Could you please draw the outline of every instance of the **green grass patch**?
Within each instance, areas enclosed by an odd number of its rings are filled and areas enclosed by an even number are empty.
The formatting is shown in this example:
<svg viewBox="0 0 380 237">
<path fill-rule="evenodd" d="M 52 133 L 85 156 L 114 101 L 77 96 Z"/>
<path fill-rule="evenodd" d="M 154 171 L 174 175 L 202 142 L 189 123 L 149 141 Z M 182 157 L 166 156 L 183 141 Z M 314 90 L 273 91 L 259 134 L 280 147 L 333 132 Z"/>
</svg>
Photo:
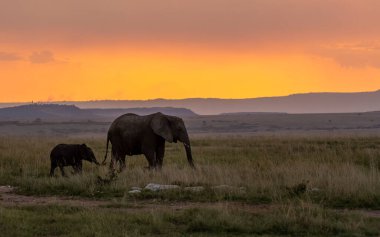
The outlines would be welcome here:
<svg viewBox="0 0 380 237">
<path fill-rule="evenodd" d="M 276 236 L 378 236 L 380 232 L 379 220 L 368 218 L 355 214 L 346 214 L 300 203 L 296 204 L 292 203 L 265 213 L 254 213 L 225 209 L 192 209 L 177 211 L 162 210 L 154 211 L 131 211 L 114 208 L 88 208 L 57 206 L 19 207 L 0 207 L 0 227 L 4 236 L 230 236 L 234 235 L 249 236 L 257 235 Z"/>
</svg>

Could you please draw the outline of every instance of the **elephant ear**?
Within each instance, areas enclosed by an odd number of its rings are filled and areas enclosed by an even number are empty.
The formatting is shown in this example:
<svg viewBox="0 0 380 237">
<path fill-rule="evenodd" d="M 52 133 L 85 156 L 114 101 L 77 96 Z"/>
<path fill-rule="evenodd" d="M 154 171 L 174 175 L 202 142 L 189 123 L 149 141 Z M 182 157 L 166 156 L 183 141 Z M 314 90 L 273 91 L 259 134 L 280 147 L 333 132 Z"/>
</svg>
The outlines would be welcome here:
<svg viewBox="0 0 380 237">
<path fill-rule="evenodd" d="M 151 123 L 151 127 L 155 134 L 159 135 L 167 141 L 171 143 L 173 142 L 173 136 L 169 122 L 169 121 L 163 114 L 159 113 L 152 118 Z"/>
</svg>

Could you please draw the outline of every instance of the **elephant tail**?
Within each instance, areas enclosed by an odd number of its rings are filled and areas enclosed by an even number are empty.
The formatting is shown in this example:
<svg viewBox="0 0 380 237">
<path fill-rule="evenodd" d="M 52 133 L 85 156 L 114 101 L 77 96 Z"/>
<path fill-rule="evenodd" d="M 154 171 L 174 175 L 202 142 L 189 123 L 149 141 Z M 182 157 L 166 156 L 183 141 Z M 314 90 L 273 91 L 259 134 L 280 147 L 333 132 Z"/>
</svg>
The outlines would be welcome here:
<svg viewBox="0 0 380 237">
<path fill-rule="evenodd" d="M 104 164 L 105 166 L 107 157 L 108 151 L 108 147 L 110 139 L 109 140 L 109 136 L 107 133 L 106 151 L 105 156 L 105 157 L 102 163 L 103 166 Z"/>
</svg>

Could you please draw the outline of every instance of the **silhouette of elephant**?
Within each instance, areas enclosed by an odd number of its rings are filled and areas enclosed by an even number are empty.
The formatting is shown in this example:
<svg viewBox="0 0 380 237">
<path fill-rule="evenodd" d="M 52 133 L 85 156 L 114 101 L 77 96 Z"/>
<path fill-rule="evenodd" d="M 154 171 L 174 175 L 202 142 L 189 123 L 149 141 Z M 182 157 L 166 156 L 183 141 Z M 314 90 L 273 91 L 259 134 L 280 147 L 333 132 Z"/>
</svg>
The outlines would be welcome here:
<svg viewBox="0 0 380 237">
<path fill-rule="evenodd" d="M 105 164 L 107 157 L 109 141 L 112 146 L 111 155 L 110 170 L 114 171 L 114 165 L 117 160 L 120 164 L 120 172 L 126 168 L 125 159 L 126 155 L 130 156 L 135 155 L 144 154 L 149 164 L 149 168 L 160 168 L 162 167 L 165 150 L 165 142 L 175 143 L 179 141 L 183 143 L 185 148 L 188 162 L 191 167 L 195 168 L 192 157 L 191 147 L 189 137 L 184 123 L 182 119 L 178 117 L 166 115 L 161 113 L 156 113 L 144 116 L 129 113 L 121 116 L 114 120 L 110 127 L 107 135 L 106 152 L 103 164 Z"/>
<path fill-rule="evenodd" d="M 94 154 L 92 150 L 84 144 L 80 145 L 81 144 L 59 144 L 53 148 L 50 155 L 51 163 L 50 176 L 54 176 L 54 171 L 56 167 L 59 167 L 63 176 L 66 176 L 64 169 L 65 166 L 72 166 L 75 173 L 82 173 L 82 160 L 88 161 L 97 165 L 100 165 L 96 159 Z"/>
</svg>

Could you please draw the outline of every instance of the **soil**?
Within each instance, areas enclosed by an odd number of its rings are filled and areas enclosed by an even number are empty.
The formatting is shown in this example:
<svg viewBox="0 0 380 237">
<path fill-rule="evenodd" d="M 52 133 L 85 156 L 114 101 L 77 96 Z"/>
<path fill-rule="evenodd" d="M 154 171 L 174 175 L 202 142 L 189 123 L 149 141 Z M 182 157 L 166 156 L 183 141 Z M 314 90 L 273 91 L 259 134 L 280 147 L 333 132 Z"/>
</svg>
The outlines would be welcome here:
<svg viewBox="0 0 380 237">
<path fill-rule="evenodd" d="M 78 198 L 66 196 L 47 196 L 43 197 L 39 196 L 28 196 L 15 193 L 15 188 L 10 186 L 0 186 L 0 206 L 4 206 L 8 207 L 19 206 L 59 205 L 70 206 L 77 206 L 91 208 L 109 208 L 117 210 L 125 210 L 139 212 L 157 210 L 174 211 L 178 211 L 195 208 L 203 209 L 204 208 L 234 210 L 239 210 L 253 214 L 264 213 L 274 209 L 279 207 L 272 204 L 253 205 L 240 202 L 230 202 L 226 201 L 220 202 L 171 202 L 169 203 L 160 201 L 152 200 L 147 201 L 143 200 L 128 201 L 127 203 L 120 202 L 113 200 L 95 200 L 82 198 Z M 358 210 L 354 210 L 368 217 L 380 218 L 380 210 L 367 210 L 362 209 Z"/>
<path fill-rule="evenodd" d="M 128 209 L 138 211 L 167 210 L 178 211 L 195 208 L 208 208 L 234 210 L 243 210 L 250 213 L 258 213 L 265 212 L 273 208 L 273 205 L 251 205 L 239 202 L 169 202 L 171 203 L 153 200 L 145 201 L 137 200 L 124 203 L 112 200 L 95 200 L 82 198 L 78 198 L 66 196 L 29 196 L 17 194 L 14 187 L 6 186 L 0 186 L 0 206 L 15 206 L 62 205 L 98 208 Z"/>
</svg>

